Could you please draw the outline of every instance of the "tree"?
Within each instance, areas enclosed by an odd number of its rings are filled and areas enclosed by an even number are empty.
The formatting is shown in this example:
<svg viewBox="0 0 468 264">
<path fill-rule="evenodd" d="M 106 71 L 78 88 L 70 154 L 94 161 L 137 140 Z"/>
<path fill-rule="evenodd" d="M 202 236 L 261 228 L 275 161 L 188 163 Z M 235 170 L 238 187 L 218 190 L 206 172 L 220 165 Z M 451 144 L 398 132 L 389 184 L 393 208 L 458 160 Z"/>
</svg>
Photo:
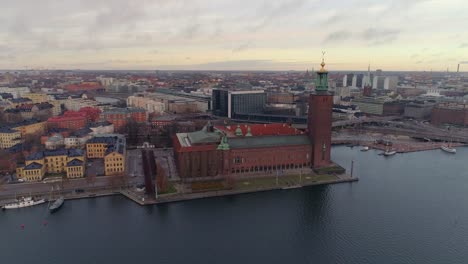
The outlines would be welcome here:
<svg viewBox="0 0 468 264">
<path fill-rule="evenodd" d="M 41 138 L 41 134 L 39 133 L 35 133 L 31 134 L 28 134 L 24 136 L 24 139 L 23 148 L 28 151 L 32 152 L 36 152 L 42 149 Z"/>
<path fill-rule="evenodd" d="M 167 176 L 165 171 L 162 167 L 160 163 L 157 163 L 157 172 L 156 176 L 157 188 L 158 193 L 162 193 L 167 192 L 168 185 L 168 181 Z"/>
<path fill-rule="evenodd" d="M 136 145 L 138 142 L 139 130 L 139 125 L 135 120 L 131 119 L 127 119 L 127 122 L 126 131 L 128 139 L 128 143 L 131 145 Z"/>
</svg>

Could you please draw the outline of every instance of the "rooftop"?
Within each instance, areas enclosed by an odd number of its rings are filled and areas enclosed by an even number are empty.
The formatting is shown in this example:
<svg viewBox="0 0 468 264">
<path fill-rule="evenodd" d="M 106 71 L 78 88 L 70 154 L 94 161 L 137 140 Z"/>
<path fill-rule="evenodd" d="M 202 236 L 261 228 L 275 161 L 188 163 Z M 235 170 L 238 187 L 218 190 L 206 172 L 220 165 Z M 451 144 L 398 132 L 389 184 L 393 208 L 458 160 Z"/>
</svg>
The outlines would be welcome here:
<svg viewBox="0 0 468 264">
<path fill-rule="evenodd" d="M 271 136 L 248 137 L 229 138 L 228 143 L 231 149 L 240 148 L 254 148 L 275 147 L 281 146 L 302 145 L 310 145 L 311 142 L 308 136 L 304 135 L 284 135 L 280 136 L 270 135 Z"/>
<path fill-rule="evenodd" d="M 271 124 L 240 124 L 239 126 L 241 130 L 243 135 L 246 135 L 250 126 L 250 132 L 253 136 L 280 135 L 296 135 L 303 134 L 303 132 L 284 123 L 273 123 Z M 229 137 L 236 137 L 235 132 L 237 128 L 237 125 L 231 125 L 227 126 L 215 126 L 215 129 L 219 130 L 226 134 Z"/>
<path fill-rule="evenodd" d="M 28 165 L 24 167 L 24 170 L 33 170 L 40 169 L 44 166 L 43 165 L 36 162 L 33 162 Z"/>
<path fill-rule="evenodd" d="M 78 159 L 74 159 L 69 162 L 67 164 L 68 167 L 77 166 L 82 166 L 84 162 Z"/>
</svg>

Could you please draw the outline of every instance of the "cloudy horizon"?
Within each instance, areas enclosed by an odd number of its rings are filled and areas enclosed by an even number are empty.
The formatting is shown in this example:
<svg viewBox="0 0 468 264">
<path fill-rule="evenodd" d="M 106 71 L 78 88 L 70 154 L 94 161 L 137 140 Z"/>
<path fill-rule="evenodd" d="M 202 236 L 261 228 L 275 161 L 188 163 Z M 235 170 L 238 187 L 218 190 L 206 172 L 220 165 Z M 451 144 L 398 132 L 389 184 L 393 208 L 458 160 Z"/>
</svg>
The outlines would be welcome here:
<svg viewBox="0 0 468 264">
<path fill-rule="evenodd" d="M 2 2 L 0 21 L 0 69 L 69 69 L 212 70 L 301 70 L 317 68 L 320 61 L 322 49 L 326 51 L 326 60 L 332 70 L 365 70 L 370 63 L 375 68 L 390 70 L 444 71 L 448 68 L 455 70 L 458 63 L 468 64 L 468 30 L 465 24 L 468 2 L 460 0 L 437 1 L 421 0 L 407 1 L 403 0 L 383 1 L 359 0 L 342 1 L 286 0 L 279 1 L 173 0 L 108 1 L 104 0 L 60 1 L 49 0 L 37 1 L 7 0 Z"/>
</svg>

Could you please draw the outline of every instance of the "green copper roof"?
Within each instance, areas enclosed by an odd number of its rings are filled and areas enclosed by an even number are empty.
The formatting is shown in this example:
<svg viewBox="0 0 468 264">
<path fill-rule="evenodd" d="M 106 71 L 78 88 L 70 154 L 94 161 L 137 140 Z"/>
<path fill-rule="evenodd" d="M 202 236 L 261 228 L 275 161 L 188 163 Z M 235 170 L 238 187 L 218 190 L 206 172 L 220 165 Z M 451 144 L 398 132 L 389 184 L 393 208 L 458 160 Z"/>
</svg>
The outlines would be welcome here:
<svg viewBox="0 0 468 264">
<path fill-rule="evenodd" d="M 227 137 L 225 136 L 223 136 L 221 142 L 218 146 L 217 149 L 220 150 L 229 150 L 230 148 L 229 143 L 228 145 Z"/>
<path fill-rule="evenodd" d="M 242 129 L 241 129 L 239 124 L 238 123 L 236 130 L 235 131 L 235 135 L 238 136 L 243 136 L 242 131 Z"/>
<path fill-rule="evenodd" d="M 250 126 L 248 126 L 246 135 L 244 136 L 248 137 L 251 137 L 252 135 Z"/>
<path fill-rule="evenodd" d="M 236 138 L 229 138 L 229 145 L 231 149 L 242 148 L 255 148 L 272 147 L 294 145 L 310 145 L 311 143 L 309 137 L 305 135 L 292 135 L 280 136 L 275 135 L 271 136 L 248 137 Z"/>
<path fill-rule="evenodd" d="M 219 142 L 220 138 L 220 134 L 216 132 L 207 132 L 206 126 L 201 130 L 189 133 L 187 133 L 187 136 L 190 141 L 191 145 L 192 144 L 208 143 Z"/>
</svg>

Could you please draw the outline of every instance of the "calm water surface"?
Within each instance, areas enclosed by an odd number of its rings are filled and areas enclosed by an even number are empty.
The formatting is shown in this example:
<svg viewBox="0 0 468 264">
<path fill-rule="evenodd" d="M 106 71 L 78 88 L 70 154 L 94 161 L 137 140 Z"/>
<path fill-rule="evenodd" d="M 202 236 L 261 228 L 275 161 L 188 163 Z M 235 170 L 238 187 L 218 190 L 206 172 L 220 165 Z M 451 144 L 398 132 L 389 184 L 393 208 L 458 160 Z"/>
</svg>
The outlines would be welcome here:
<svg viewBox="0 0 468 264">
<path fill-rule="evenodd" d="M 49 215 L 45 206 L 0 212 L 0 263 L 166 263 L 389 263 L 468 263 L 468 148 L 459 148 L 457 155 L 449 155 L 438 150 L 434 151 L 397 155 L 389 158 L 378 156 L 375 151 L 361 152 L 356 148 L 337 147 L 333 149 L 333 159 L 346 167 L 350 167 L 350 160 L 355 159 L 355 173 L 359 175 L 360 181 L 356 183 L 253 194 L 193 201 L 150 207 L 140 207 L 120 197 L 67 201 L 62 210 L 53 215 Z M 21 231 L 20 224 L 25 224 L 25 229 Z"/>
</svg>

